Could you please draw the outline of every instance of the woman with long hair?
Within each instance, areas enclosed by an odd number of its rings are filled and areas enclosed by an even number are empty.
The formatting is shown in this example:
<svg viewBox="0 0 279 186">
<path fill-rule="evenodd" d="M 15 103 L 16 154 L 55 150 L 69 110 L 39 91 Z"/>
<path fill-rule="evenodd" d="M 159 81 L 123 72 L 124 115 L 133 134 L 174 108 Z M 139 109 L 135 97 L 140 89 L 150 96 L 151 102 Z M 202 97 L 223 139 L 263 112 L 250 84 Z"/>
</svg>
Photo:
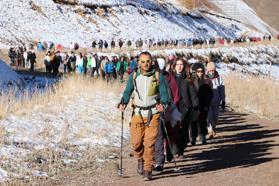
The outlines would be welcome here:
<svg viewBox="0 0 279 186">
<path fill-rule="evenodd" d="M 187 146 L 187 142 L 188 144 L 190 142 L 189 137 L 189 128 L 191 112 L 192 109 L 197 109 L 198 107 L 198 101 L 197 94 L 192 82 L 189 79 L 189 74 L 187 74 L 185 70 L 187 66 L 189 66 L 187 62 L 182 58 L 178 58 L 174 63 L 172 67 L 173 73 L 174 73 L 176 82 L 179 88 L 179 100 L 177 104 L 178 109 L 181 113 L 181 122 L 177 129 L 178 136 L 177 143 L 179 149 L 178 156 L 179 158 L 183 158 L 184 150 Z"/>
</svg>

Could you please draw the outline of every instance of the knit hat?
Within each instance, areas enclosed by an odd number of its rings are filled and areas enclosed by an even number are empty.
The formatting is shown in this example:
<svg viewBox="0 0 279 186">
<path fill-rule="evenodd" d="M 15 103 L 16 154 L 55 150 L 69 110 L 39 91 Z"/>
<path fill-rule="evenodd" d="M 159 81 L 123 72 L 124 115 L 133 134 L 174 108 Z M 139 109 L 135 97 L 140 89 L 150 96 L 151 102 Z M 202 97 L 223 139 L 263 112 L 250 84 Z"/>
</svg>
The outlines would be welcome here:
<svg viewBox="0 0 279 186">
<path fill-rule="evenodd" d="M 165 66 L 165 60 L 162 58 L 158 58 L 157 60 L 159 67 L 160 70 L 164 70 Z"/>
<path fill-rule="evenodd" d="M 200 68 L 204 70 L 204 65 L 201 63 L 194 63 L 192 67 L 192 71 L 197 71 L 197 69 L 201 69 Z"/>
<path fill-rule="evenodd" d="M 207 64 L 207 71 L 209 71 L 216 70 L 216 66 L 214 62 L 210 62 L 208 63 Z"/>
</svg>

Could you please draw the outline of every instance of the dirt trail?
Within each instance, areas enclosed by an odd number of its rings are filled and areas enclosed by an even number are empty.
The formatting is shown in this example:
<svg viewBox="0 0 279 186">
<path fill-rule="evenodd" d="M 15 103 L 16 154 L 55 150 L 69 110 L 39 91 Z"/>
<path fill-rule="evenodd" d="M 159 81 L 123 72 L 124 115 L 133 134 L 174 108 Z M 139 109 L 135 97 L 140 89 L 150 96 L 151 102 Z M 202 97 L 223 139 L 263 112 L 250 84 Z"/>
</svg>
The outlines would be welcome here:
<svg viewBox="0 0 279 186">
<path fill-rule="evenodd" d="M 217 132 L 217 136 L 206 145 L 202 145 L 198 142 L 196 146 L 191 146 L 186 149 L 186 158 L 177 162 L 182 172 L 173 172 L 173 163 L 167 163 L 163 173 L 159 174 L 154 171 L 154 181 L 144 182 L 142 178 L 138 176 L 135 170 L 136 165 L 136 161 L 132 158 L 128 156 L 129 152 L 129 145 L 125 148 L 124 169 L 125 177 L 121 178 L 117 177 L 115 164 L 117 163 L 117 160 L 109 162 L 101 169 L 93 170 L 89 168 L 83 170 L 72 172 L 66 172 L 57 176 L 54 180 L 42 181 L 36 182 L 45 185 L 136 185 L 204 185 L 208 186 L 213 185 L 279 185 L 279 122 L 260 119 L 254 116 L 232 112 L 226 112 L 221 114 Z"/>
</svg>

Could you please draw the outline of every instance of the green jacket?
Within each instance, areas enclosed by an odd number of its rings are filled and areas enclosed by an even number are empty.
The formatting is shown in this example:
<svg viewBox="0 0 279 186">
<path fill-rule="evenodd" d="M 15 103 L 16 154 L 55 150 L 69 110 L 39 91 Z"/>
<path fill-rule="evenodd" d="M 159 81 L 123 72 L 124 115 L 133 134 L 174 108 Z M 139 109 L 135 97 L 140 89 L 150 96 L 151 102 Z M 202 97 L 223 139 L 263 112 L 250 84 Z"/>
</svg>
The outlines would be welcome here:
<svg viewBox="0 0 279 186">
<path fill-rule="evenodd" d="M 118 61 L 116 67 L 116 69 L 119 73 L 120 69 L 121 63 L 122 62 Z M 128 68 L 128 64 L 125 60 L 124 63 L 124 71 L 122 73 L 126 72 Z"/>
<path fill-rule="evenodd" d="M 159 82 L 156 78 L 155 75 L 155 71 L 154 71 L 148 75 L 144 75 L 137 72 L 130 74 L 129 79 L 127 85 L 123 94 L 123 100 L 124 104 L 128 104 L 128 103 L 133 92 L 135 92 L 134 104 L 136 107 L 143 108 L 154 107 L 151 112 L 154 114 L 158 113 L 155 108 L 155 105 L 159 102 L 165 105 L 168 104 L 169 100 L 169 95 L 167 87 L 167 83 L 165 79 L 162 74 L 159 74 Z M 134 73 L 137 73 L 135 77 Z"/>
<path fill-rule="evenodd" d="M 88 57 L 88 60 L 87 67 L 91 68 L 92 61 L 92 57 Z"/>
</svg>

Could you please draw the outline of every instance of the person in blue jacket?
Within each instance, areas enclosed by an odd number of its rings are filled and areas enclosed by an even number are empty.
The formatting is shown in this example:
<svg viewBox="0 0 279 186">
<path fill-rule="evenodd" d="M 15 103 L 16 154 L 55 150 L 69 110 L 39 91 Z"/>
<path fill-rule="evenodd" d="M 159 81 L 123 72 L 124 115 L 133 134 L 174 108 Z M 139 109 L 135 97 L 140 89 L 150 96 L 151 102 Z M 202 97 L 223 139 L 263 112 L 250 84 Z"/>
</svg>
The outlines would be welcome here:
<svg viewBox="0 0 279 186">
<path fill-rule="evenodd" d="M 104 71 L 105 69 L 106 79 L 108 83 L 112 77 L 113 79 L 113 75 L 115 68 L 115 67 L 114 63 L 110 60 L 105 64 L 105 68 Z"/>
</svg>

